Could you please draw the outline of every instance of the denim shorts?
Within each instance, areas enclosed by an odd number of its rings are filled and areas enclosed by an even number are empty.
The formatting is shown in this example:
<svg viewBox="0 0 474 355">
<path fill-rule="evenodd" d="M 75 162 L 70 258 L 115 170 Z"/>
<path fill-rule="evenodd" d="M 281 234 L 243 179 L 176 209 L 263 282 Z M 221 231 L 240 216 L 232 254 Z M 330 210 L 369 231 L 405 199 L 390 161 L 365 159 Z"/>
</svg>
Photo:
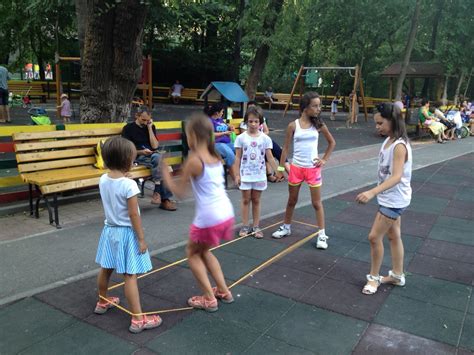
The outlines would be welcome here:
<svg viewBox="0 0 474 355">
<path fill-rule="evenodd" d="M 406 208 L 407 207 L 401 208 L 392 208 L 383 206 L 379 206 L 379 210 L 378 211 L 384 216 L 390 219 L 396 220 L 397 219 L 402 215 Z"/>
</svg>

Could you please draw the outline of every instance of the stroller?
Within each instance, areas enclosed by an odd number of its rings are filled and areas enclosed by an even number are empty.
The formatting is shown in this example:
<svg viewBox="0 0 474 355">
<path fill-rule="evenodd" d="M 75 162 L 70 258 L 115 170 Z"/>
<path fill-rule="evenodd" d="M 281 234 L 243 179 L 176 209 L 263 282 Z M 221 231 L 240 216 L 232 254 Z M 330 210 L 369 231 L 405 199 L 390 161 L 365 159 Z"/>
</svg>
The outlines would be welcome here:
<svg viewBox="0 0 474 355">
<path fill-rule="evenodd" d="M 33 88 L 30 86 L 25 94 L 13 94 L 11 91 L 9 94 L 9 102 L 10 106 L 14 107 L 17 106 L 21 106 L 24 108 L 28 108 L 32 106 L 32 104 L 31 100 L 29 96 L 29 92 Z"/>
<path fill-rule="evenodd" d="M 32 119 L 31 125 L 51 125 L 51 121 L 49 117 L 48 117 L 45 109 L 41 107 L 34 107 L 30 109 L 29 108 L 28 112 L 30 115 L 31 121 Z"/>
</svg>

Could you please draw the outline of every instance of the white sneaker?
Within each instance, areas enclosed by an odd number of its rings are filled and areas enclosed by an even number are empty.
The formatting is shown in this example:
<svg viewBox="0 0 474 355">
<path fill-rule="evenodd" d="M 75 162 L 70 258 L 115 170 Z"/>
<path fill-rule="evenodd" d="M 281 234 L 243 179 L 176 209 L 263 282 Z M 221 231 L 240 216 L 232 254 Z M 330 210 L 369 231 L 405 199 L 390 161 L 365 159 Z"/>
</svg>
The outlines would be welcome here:
<svg viewBox="0 0 474 355">
<path fill-rule="evenodd" d="M 278 230 L 272 234 L 272 237 L 276 239 L 280 239 L 287 236 L 291 235 L 291 230 L 287 228 L 282 225 L 283 226 L 280 226 Z"/>
<path fill-rule="evenodd" d="M 320 235 L 319 237 L 318 235 L 316 246 L 317 249 L 327 249 L 328 247 L 327 239 L 329 238 L 328 236 L 324 235 Z"/>
</svg>

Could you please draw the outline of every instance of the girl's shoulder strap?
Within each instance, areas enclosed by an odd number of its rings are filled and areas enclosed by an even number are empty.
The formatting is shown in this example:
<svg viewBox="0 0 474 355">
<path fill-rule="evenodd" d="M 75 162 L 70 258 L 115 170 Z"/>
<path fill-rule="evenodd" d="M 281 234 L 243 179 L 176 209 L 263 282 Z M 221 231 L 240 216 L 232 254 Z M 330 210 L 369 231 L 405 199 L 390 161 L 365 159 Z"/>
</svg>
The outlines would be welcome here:
<svg viewBox="0 0 474 355">
<path fill-rule="evenodd" d="M 295 128 L 300 129 L 301 128 L 300 124 L 299 120 L 300 122 L 299 118 L 294 121 L 295 123 Z"/>
</svg>

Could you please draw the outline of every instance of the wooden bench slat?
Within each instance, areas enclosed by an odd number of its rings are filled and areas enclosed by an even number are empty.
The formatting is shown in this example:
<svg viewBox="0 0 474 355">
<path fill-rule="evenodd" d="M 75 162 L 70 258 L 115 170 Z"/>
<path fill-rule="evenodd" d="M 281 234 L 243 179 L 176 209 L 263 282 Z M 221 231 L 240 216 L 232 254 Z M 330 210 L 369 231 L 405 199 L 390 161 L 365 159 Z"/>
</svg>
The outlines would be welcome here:
<svg viewBox="0 0 474 355">
<path fill-rule="evenodd" d="M 17 153 L 16 157 L 18 163 L 23 163 L 28 162 L 48 160 L 69 158 L 73 157 L 77 157 L 94 155 L 94 147 L 90 147 L 88 148 L 82 148 L 71 150 L 63 150 L 49 151 L 29 153 Z"/>
<path fill-rule="evenodd" d="M 49 161 L 20 164 L 18 166 L 18 171 L 21 173 L 36 171 L 41 171 L 55 169 L 72 167 L 79 166 L 87 165 L 91 165 L 95 164 L 96 160 L 95 156 L 89 156 L 91 157 L 86 157 L 70 159 L 61 159 Z"/>
<path fill-rule="evenodd" d="M 98 136 L 117 135 L 121 134 L 122 127 L 115 127 L 117 128 L 95 129 L 90 129 L 75 131 L 60 131 L 38 132 L 13 133 L 13 140 L 17 141 L 36 140 L 58 138 L 72 138 L 77 137 Z"/>
<path fill-rule="evenodd" d="M 77 147 L 82 147 L 93 146 L 97 144 L 101 139 L 108 138 L 106 135 L 101 137 L 91 138 L 78 139 L 62 140 L 58 140 L 39 142 L 33 142 L 16 144 L 15 147 L 16 152 L 22 152 L 35 150 L 50 149 L 70 148 Z"/>
<path fill-rule="evenodd" d="M 83 166 L 42 171 L 27 173 L 21 175 L 25 182 L 40 185 L 47 185 L 55 183 L 77 180 L 90 178 L 100 176 L 109 170 L 103 169 L 98 169 L 91 165 L 87 166 Z M 144 166 L 136 166 L 131 170 L 131 174 L 143 171 L 146 172 L 146 177 L 151 175 L 150 169 Z"/>
</svg>

